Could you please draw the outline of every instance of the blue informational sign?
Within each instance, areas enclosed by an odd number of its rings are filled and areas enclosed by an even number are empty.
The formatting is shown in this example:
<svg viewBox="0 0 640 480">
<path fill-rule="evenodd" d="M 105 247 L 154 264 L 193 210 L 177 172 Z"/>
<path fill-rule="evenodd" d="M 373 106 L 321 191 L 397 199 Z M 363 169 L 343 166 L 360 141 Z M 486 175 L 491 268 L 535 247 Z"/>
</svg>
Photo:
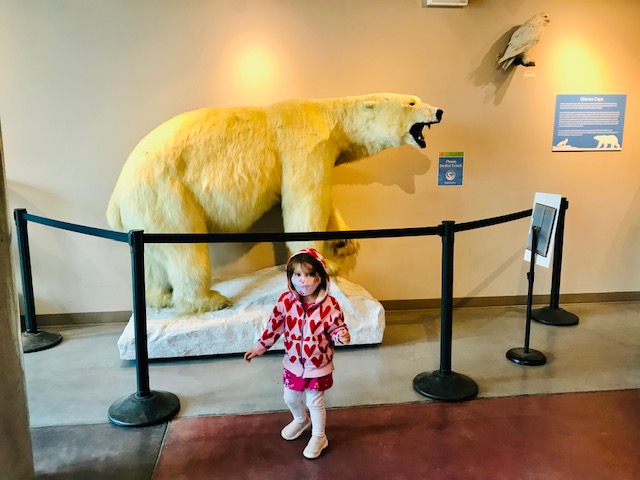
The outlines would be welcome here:
<svg viewBox="0 0 640 480">
<path fill-rule="evenodd" d="M 604 151 L 621 150 L 626 102 L 626 95 L 557 95 L 552 151 Z"/>
<path fill-rule="evenodd" d="M 464 152 L 440 152 L 439 155 L 438 178 L 438 186 L 461 186 L 463 181 Z"/>
</svg>

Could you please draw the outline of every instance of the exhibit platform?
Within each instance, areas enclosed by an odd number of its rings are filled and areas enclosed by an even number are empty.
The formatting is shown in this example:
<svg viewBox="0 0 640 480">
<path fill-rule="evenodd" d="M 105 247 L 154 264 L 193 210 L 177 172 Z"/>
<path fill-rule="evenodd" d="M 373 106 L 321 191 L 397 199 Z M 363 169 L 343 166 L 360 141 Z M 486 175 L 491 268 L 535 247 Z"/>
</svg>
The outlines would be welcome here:
<svg viewBox="0 0 640 480">
<path fill-rule="evenodd" d="M 286 275 L 282 267 L 270 267 L 245 276 L 214 282 L 211 287 L 226 296 L 232 303 L 231 307 L 222 310 L 191 316 L 180 317 L 171 309 L 147 309 L 148 359 L 162 359 L 242 353 L 254 345 L 262 332 L 277 300 L 286 287 Z M 382 343 L 385 326 L 385 310 L 381 303 L 371 296 L 364 288 L 341 277 L 333 277 L 329 291 L 340 304 L 351 335 L 351 345 L 373 345 Z M 135 360 L 134 320 L 132 315 L 118 341 L 120 358 L 124 360 Z M 281 337 L 271 350 L 284 350 Z"/>
</svg>

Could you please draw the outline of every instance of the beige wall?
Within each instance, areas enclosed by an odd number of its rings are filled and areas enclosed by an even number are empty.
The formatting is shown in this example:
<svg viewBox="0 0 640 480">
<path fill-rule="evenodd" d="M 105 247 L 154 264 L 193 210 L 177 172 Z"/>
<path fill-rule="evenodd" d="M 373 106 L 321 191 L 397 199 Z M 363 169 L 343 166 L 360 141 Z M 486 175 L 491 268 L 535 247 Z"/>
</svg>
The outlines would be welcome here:
<svg viewBox="0 0 640 480">
<path fill-rule="evenodd" d="M 423 8 L 420 0 L 261 0 L 175 1 L 0 0 L 0 111 L 4 133 L 9 206 L 56 219 L 105 228 L 104 209 L 127 153 L 150 129 L 177 113 L 203 106 L 266 104 L 286 98 L 319 98 L 389 91 L 414 94 L 445 111 L 443 123 L 428 131 L 425 151 L 402 147 L 336 170 L 334 200 L 347 222 L 355 229 L 430 226 L 447 219 L 463 222 L 530 209 L 536 191 L 562 194 L 569 199 L 561 293 L 640 291 L 640 147 L 639 42 L 640 3 L 636 0 L 595 1 L 587 0 L 471 0 L 466 8 Z M 38 313 L 111 311 L 131 308 L 129 253 L 126 245 L 30 225 L 30 234 Z M 524 221 L 459 234 L 456 239 L 455 297 L 526 295 L 526 263 L 522 260 L 528 222 Z M 353 279 L 381 300 L 438 298 L 440 294 L 440 238 L 365 240 Z M 628 94 L 623 152 L 551 153 L 555 97 L 559 93 Z M 542 9 L 552 18 L 542 41 L 532 53 L 539 66 L 502 75 L 495 68 L 496 56 L 511 29 Z M 236 274 L 273 264 L 273 245 L 219 247 L 215 261 L 219 273 Z M 438 151 L 465 151 L 464 187 L 437 187 Z M 536 293 L 549 293 L 551 271 L 541 269 L 536 278 Z M 273 216 L 260 224 L 262 230 L 273 230 Z"/>
</svg>

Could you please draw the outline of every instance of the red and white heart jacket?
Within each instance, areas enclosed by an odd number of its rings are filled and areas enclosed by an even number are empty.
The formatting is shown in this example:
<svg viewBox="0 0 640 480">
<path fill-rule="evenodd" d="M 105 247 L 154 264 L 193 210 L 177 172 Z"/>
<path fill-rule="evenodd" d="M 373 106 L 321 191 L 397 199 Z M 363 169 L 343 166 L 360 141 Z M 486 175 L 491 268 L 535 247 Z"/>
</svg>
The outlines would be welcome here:
<svg viewBox="0 0 640 480">
<path fill-rule="evenodd" d="M 334 343 L 339 343 L 338 336 L 342 330 L 347 329 L 342 312 L 335 298 L 325 293 L 322 299 L 308 306 L 306 310 L 296 295 L 290 291 L 282 294 L 278 300 L 268 321 L 267 325 L 256 346 L 259 355 L 263 354 L 284 334 L 285 356 L 283 362 L 284 367 L 296 375 L 303 378 L 316 378 L 324 376 L 333 371 Z"/>
<path fill-rule="evenodd" d="M 265 329 L 255 347 L 258 355 L 264 354 L 284 334 L 285 353 L 283 366 L 297 376 L 304 378 L 318 378 L 333 372 L 334 343 L 341 343 L 339 339 L 340 333 L 348 329 L 344 321 L 344 316 L 336 299 L 328 294 L 330 279 L 326 276 L 326 289 L 319 291 L 315 303 L 304 305 L 289 281 L 289 290 L 281 295 L 273 309 Z M 314 256 L 324 265 L 324 260 L 317 250 L 309 248 L 297 253 L 308 253 Z"/>
</svg>

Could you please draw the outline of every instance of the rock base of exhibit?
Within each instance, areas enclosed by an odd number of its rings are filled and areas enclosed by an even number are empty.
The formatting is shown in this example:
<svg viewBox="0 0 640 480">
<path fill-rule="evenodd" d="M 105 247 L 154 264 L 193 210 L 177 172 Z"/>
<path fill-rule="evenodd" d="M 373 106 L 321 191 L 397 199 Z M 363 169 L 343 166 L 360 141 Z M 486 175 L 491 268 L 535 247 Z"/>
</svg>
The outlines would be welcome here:
<svg viewBox="0 0 640 480">
<path fill-rule="evenodd" d="M 252 274 L 214 283 L 211 287 L 224 295 L 232 302 L 232 306 L 223 310 L 185 317 L 177 316 L 172 309 L 147 309 L 148 355 L 150 359 L 175 358 L 242 353 L 255 344 L 263 330 L 277 300 L 286 287 L 286 277 L 283 267 L 270 267 Z M 339 302 L 351 334 L 351 345 L 369 345 L 381 343 L 385 327 L 385 312 L 383 306 L 362 287 L 339 277 L 332 279 L 330 292 Z M 132 316 L 118 341 L 120 358 L 124 360 L 135 360 L 134 320 Z M 282 337 L 271 350 L 283 350 Z"/>
</svg>

